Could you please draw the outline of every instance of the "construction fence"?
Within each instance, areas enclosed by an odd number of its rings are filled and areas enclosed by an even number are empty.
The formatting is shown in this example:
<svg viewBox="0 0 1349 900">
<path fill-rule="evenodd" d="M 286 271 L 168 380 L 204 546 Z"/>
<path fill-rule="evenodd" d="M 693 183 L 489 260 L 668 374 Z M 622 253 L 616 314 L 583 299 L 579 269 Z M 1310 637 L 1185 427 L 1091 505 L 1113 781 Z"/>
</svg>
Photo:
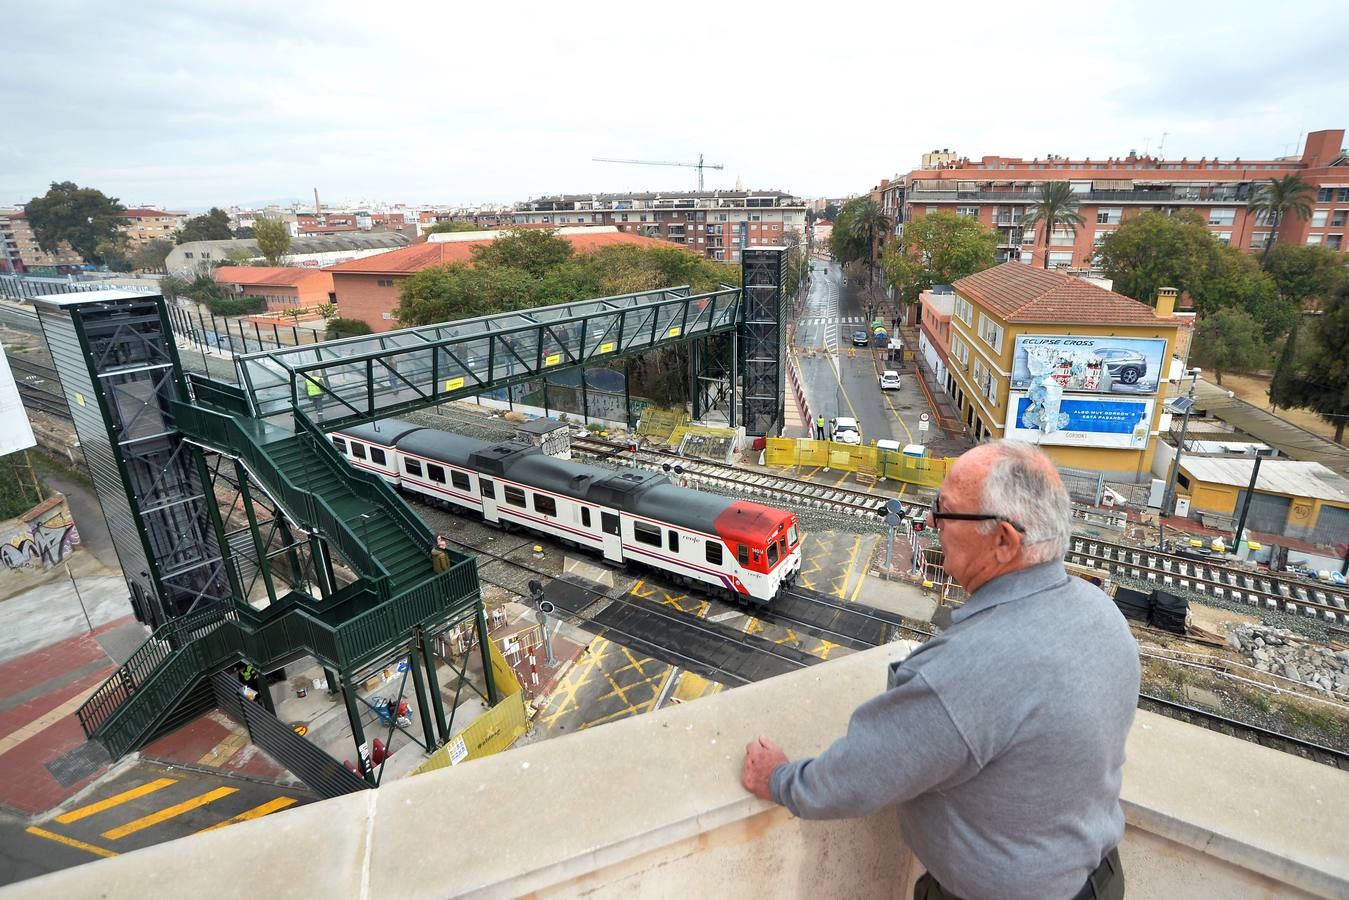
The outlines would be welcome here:
<svg viewBox="0 0 1349 900">
<path fill-rule="evenodd" d="M 413 774 L 419 774 L 455 765 L 468 759 L 480 758 L 508 749 L 527 729 L 524 695 L 517 678 L 493 640 L 489 645 L 494 681 L 504 698 L 489 710 L 481 715 L 430 756 Z"/>
<path fill-rule="evenodd" d="M 853 472 L 863 479 L 869 478 L 893 480 L 929 487 L 939 487 L 954 462 L 953 458 L 937 457 L 912 457 L 895 450 L 881 450 L 874 446 L 860 446 L 820 440 L 784 438 L 770 438 L 765 442 L 764 465 L 803 468 L 826 468 Z"/>
</svg>

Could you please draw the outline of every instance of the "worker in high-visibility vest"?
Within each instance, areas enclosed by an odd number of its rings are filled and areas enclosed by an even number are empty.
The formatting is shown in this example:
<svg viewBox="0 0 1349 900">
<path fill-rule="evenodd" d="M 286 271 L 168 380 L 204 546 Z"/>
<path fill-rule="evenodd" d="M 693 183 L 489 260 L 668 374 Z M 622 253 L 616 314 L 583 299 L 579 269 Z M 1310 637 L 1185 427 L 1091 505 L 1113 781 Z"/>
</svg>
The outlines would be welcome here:
<svg viewBox="0 0 1349 900">
<path fill-rule="evenodd" d="M 825 440 L 825 417 L 819 414 L 816 418 L 815 424 L 816 440 Z"/>
<path fill-rule="evenodd" d="M 322 378 L 321 374 L 309 374 L 304 376 L 307 396 L 313 404 L 316 417 L 321 417 L 323 408 L 324 398 L 324 392 L 320 380 Z"/>
</svg>

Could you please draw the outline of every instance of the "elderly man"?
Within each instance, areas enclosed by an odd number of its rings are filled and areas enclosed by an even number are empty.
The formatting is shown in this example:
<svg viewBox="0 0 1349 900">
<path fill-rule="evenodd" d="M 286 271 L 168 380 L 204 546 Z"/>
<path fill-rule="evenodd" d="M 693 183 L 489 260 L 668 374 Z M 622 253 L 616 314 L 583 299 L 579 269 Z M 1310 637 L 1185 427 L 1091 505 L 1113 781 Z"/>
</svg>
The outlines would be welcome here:
<svg viewBox="0 0 1349 900">
<path fill-rule="evenodd" d="M 783 804 L 802 818 L 853 818 L 896 804 L 903 835 L 927 870 L 915 887 L 914 898 L 1113 898 L 1123 896 L 1123 875 L 1116 850 L 1126 824 L 1119 803 L 1125 740 L 1134 715 L 1140 672 L 1138 652 L 1124 619 L 1101 590 L 1066 574 L 1062 561 L 1071 534 L 1069 498 L 1051 461 L 1030 444 L 1004 441 L 981 445 L 960 457 L 933 505 L 932 518 L 941 535 L 947 571 L 970 593 L 970 600 L 952 615 L 952 626 L 889 669 L 887 690 L 854 711 L 847 734 L 816 758 L 790 761 L 774 743 L 763 736 L 748 746 L 741 782 L 757 796 Z"/>
</svg>

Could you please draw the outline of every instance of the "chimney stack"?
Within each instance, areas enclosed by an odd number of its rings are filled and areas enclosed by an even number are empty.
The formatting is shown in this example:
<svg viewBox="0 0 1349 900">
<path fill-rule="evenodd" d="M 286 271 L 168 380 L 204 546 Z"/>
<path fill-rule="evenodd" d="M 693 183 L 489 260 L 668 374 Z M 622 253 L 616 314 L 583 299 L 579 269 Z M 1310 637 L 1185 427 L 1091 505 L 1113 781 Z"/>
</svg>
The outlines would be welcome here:
<svg viewBox="0 0 1349 900">
<path fill-rule="evenodd" d="M 1178 290 L 1172 287 L 1160 287 L 1157 292 L 1156 315 L 1163 318 L 1170 317 L 1174 314 L 1178 295 Z"/>
</svg>

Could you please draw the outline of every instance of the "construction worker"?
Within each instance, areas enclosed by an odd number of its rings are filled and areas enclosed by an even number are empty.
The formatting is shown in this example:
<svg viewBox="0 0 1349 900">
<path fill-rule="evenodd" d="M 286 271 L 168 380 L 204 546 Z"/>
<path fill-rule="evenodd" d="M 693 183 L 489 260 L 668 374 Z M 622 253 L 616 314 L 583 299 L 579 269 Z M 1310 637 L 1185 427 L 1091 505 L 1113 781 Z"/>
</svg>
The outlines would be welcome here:
<svg viewBox="0 0 1349 900">
<path fill-rule="evenodd" d="M 817 415 L 815 422 L 815 436 L 817 440 L 824 440 L 826 423 L 824 415 Z"/>
<path fill-rule="evenodd" d="M 323 409 L 324 397 L 324 391 L 321 382 L 322 374 L 305 374 L 306 395 L 313 404 L 315 418 L 321 418 Z"/>
</svg>

